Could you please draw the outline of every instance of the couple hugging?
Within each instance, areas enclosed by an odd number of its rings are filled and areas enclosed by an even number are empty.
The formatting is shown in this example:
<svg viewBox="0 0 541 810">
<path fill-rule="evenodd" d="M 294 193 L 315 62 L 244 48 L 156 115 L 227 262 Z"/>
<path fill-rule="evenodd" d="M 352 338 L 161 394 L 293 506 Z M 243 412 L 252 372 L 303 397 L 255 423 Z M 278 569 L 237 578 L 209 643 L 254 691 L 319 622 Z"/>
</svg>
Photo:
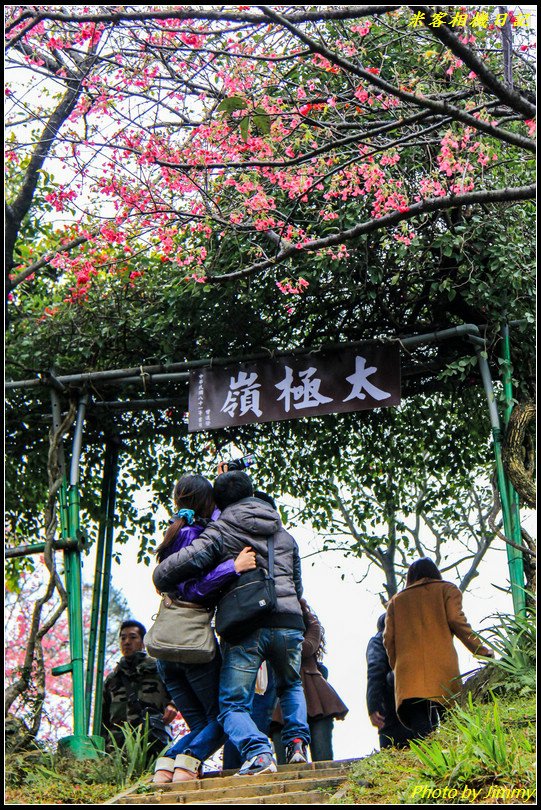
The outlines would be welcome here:
<svg viewBox="0 0 541 810">
<path fill-rule="evenodd" d="M 288 763 L 306 761 L 310 734 L 300 673 L 302 644 L 305 625 L 299 600 L 302 595 L 300 556 L 295 540 L 283 527 L 272 499 L 262 493 L 255 493 L 250 479 L 244 472 L 236 470 L 220 474 L 213 486 L 202 475 L 186 475 L 176 484 L 173 496 L 177 511 L 156 554 L 159 563 L 153 574 L 154 585 L 162 593 L 214 608 L 224 593 L 242 573 L 257 568 L 269 570 L 269 538 L 273 539 L 276 610 L 248 623 L 233 637 L 216 645 L 215 657 L 206 664 L 190 664 L 158 660 L 158 671 L 190 730 L 156 762 L 154 782 L 185 781 L 198 778 L 204 761 L 228 741 L 237 748 L 243 762 L 238 775 L 277 771 L 270 740 L 257 726 L 250 715 L 257 675 L 263 661 L 268 661 L 272 668 L 284 721 L 282 737 Z"/>
</svg>

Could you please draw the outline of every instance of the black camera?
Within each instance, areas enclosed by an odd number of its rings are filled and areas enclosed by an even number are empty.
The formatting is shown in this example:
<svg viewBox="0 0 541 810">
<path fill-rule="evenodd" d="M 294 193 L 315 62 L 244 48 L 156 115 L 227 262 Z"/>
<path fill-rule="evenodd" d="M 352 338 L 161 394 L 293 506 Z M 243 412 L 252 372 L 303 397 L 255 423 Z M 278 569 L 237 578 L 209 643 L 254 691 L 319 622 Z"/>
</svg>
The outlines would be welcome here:
<svg viewBox="0 0 541 810">
<path fill-rule="evenodd" d="M 256 458 L 255 452 L 237 459 L 235 459 L 225 462 L 224 463 L 228 471 L 243 470 L 251 466 L 255 462 Z"/>
</svg>

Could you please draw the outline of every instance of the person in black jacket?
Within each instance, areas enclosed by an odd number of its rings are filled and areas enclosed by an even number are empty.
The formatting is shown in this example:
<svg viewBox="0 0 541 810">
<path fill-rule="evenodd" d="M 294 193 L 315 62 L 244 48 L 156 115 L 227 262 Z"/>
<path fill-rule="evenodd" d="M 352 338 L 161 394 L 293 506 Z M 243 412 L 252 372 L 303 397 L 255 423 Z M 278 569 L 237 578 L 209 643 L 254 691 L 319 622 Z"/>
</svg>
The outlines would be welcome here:
<svg viewBox="0 0 541 810">
<path fill-rule="evenodd" d="M 377 634 L 371 638 L 368 644 L 366 653 L 367 663 L 367 707 L 371 723 L 378 729 L 380 748 L 394 747 L 406 747 L 412 736 L 406 727 L 401 724 L 396 713 L 394 691 L 394 677 L 383 642 L 383 635 L 386 615 L 382 614 L 378 619 L 377 626 Z"/>
</svg>

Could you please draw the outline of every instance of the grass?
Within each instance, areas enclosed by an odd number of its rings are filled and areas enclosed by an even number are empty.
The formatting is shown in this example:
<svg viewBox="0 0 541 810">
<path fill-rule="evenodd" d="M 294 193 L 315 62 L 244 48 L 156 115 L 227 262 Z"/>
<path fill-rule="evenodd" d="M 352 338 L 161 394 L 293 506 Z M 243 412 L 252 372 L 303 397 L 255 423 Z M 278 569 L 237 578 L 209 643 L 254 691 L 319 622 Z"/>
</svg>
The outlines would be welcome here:
<svg viewBox="0 0 541 810">
<path fill-rule="evenodd" d="M 23 752 L 6 755 L 5 764 L 6 784 L 5 791 L 5 805 L 94 804 L 101 804 L 119 792 L 119 787 L 111 773 L 109 762 L 105 759 L 101 760 L 75 761 L 64 758 L 61 767 L 54 754 L 43 751 Z"/>
<path fill-rule="evenodd" d="M 536 703 L 534 693 L 526 696 L 504 696 L 484 702 L 455 707 L 435 734 L 409 749 L 387 749 L 368 756 L 353 767 L 343 788 L 335 798 L 321 798 L 332 804 L 519 804 L 534 803 L 529 795 L 535 784 L 535 733 Z M 6 784 L 5 804 L 101 804 L 116 795 L 127 784 L 145 773 L 143 762 L 139 773 L 131 772 L 129 780 L 121 769 L 119 760 L 110 755 L 97 760 L 77 761 L 63 757 L 61 763 L 55 754 L 42 750 L 8 755 L 5 762 Z M 128 748 L 132 755 L 139 739 L 130 737 Z"/>
<path fill-rule="evenodd" d="M 472 703 L 455 709 L 433 736 L 409 749 L 387 749 L 370 755 L 354 766 L 340 794 L 335 798 L 321 798 L 332 804 L 517 804 L 534 803 L 525 791 L 531 791 L 535 784 L 535 694 L 501 697 L 481 704 Z M 125 773 L 119 773 L 119 764 L 108 757 L 84 762 L 63 758 L 61 765 L 56 756 L 43 750 L 7 755 L 5 767 L 7 783 L 5 804 L 101 804 L 116 795 L 126 784 Z M 132 773 L 129 781 L 135 781 L 140 774 Z M 132 746 L 138 741 L 130 738 Z"/>
<path fill-rule="evenodd" d="M 457 707 L 433 736 L 409 749 L 387 749 L 370 755 L 354 766 L 343 788 L 335 799 L 322 795 L 322 802 L 336 804 L 517 804 L 535 803 L 523 791 L 531 791 L 535 784 L 535 694 L 525 696 L 511 696 Z M 7 777 L 6 804 L 101 804 L 116 795 L 126 785 L 126 780 L 110 757 L 82 762 L 63 758 L 61 766 L 53 754 L 41 751 L 8 755 L 5 768 Z M 130 781 L 135 781 L 140 774 L 131 774 Z"/>
<path fill-rule="evenodd" d="M 333 804 L 517 804 L 533 803 L 530 793 L 535 787 L 535 695 L 524 697 L 510 697 L 504 702 L 496 699 L 485 704 L 459 707 L 449 715 L 438 731 L 429 738 L 407 749 L 387 749 L 369 756 L 353 767 L 341 796 L 333 800 Z"/>
<path fill-rule="evenodd" d="M 7 754 L 5 763 L 6 783 L 5 804 L 100 804 L 118 794 L 120 790 L 147 774 L 156 756 L 149 751 L 148 740 L 148 723 L 135 729 L 125 723 L 122 729 L 123 744 L 119 745 L 111 736 L 110 751 L 92 760 L 76 760 L 70 757 L 62 756 L 43 746 L 29 751 Z"/>
</svg>

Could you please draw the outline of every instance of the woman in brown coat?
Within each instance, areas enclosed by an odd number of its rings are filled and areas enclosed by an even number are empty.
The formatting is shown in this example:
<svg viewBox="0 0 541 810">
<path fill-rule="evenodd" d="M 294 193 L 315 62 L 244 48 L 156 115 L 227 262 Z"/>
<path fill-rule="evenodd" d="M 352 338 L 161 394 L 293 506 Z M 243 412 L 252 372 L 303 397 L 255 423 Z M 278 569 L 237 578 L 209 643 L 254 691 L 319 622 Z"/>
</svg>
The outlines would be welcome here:
<svg viewBox="0 0 541 810">
<path fill-rule="evenodd" d="M 320 661 L 324 648 L 324 631 L 316 615 L 312 612 L 305 599 L 300 600 L 305 626 L 301 663 L 301 676 L 307 707 L 308 723 L 311 735 L 310 750 L 312 762 L 333 760 L 332 737 L 334 719 L 343 719 L 348 712 L 348 708 L 322 674 L 321 669 L 325 669 Z M 272 718 L 271 731 L 278 764 L 284 764 L 286 760 L 280 737 L 283 722 L 280 708 L 278 703 Z"/>
<path fill-rule="evenodd" d="M 388 604 L 383 640 L 395 678 L 395 694 L 398 718 L 405 726 L 413 731 L 416 737 L 425 737 L 438 724 L 438 717 L 460 689 L 461 683 L 457 654 L 453 642 L 454 635 L 475 655 L 492 656 L 491 651 L 482 644 L 467 621 L 462 609 L 462 594 L 454 584 L 442 580 L 441 574 L 431 559 L 423 558 L 410 565 L 405 589 L 393 597 Z"/>
</svg>

